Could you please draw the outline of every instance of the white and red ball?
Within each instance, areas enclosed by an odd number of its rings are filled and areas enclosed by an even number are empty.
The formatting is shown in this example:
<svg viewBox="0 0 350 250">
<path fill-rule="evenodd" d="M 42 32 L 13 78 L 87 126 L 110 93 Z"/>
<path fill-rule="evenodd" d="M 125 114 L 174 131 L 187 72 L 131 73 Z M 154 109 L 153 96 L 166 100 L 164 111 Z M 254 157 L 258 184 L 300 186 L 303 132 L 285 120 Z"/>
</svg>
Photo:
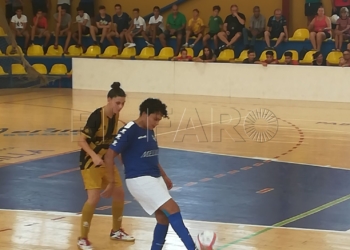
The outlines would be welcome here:
<svg viewBox="0 0 350 250">
<path fill-rule="evenodd" d="M 212 231 L 204 231 L 199 234 L 198 234 L 197 238 L 197 242 L 200 250 L 212 250 L 216 241 L 216 233 Z"/>
</svg>

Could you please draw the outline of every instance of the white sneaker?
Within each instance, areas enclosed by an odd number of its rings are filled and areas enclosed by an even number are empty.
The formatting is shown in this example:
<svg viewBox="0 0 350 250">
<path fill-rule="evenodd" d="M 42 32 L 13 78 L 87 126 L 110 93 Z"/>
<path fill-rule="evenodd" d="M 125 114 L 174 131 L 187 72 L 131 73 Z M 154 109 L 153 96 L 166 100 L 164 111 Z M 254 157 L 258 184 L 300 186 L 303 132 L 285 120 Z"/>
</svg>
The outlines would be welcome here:
<svg viewBox="0 0 350 250">
<path fill-rule="evenodd" d="M 146 42 L 147 46 L 149 47 L 153 47 L 155 46 L 147 41 Z"/>
<path fill-rule="evenodd" d="M 123 45 L 126 47 L 130 45 L 131 44 L 128 42 Z"/>
<path fill-rule="evenodd" d="M 130 236 L 126 233 L 125 233 L 123 229 L 118 229 L 120 230 L 116 231 L 111 230 L 110 237 L 111 239 L 116 240 L 131 242 L 135 241 L 135 238 L 131 236 Z"/>
<path fill-rule="evenodd" d="M 136 44 L 134 43 L 130 43 L 128 46 L 128 48 L 131 48 L 136 46 Z"/>
<path fill-rule="evenodd" d="M 194 44 L 192 44 L 188 46 L 191 48 L 192 48 L 196 45 Z"/>
<path fill-rule="evenodd" d="M 188 47 L 188 43 L 186 43 L 181 46 L 183 47 Z"/>
<path fill-rule="evenodd" d="M 77 244 L 79 248 L 79 249 L 84 250 L 93 250 L 93 248 L 90 242 L 89 241 L 89 240 L 81 238 L 78 238 L 78 240 Z"/>
</svg>

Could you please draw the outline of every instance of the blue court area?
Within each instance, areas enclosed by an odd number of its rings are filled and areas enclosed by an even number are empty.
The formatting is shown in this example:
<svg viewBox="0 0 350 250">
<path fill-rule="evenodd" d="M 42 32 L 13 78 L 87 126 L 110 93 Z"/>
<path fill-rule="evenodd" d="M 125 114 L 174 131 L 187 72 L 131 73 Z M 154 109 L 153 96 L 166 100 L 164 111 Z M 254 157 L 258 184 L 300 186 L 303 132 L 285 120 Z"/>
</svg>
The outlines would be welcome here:
<svg viewBox="0 0 350 250">
<path fill-rule="evenodd" d="M 218 222 L 264 225 L 269 226 L 335 200 L 350 193 L 350 171 L 344 170 L 277 162 L 265 162 L 261 160 L 175 150 L 169 149 L 160 149 L 160 162 L 176 186 L 171 193 L 180 206 L 185 219 Z M 0 208 L 5 209 L 38 210 L 50 211 L 79 212 L 86 199 L 86 195 L 78 168 L 79 152 L 62 155 L 0 168 Z M 345 201 L 320 212 L 286 225 L 286 227 L 291 227 L 345 231 L 350 228 L 350 218 L 348 214 L 350 207 L 350 201 Z M 126 190 L 126 199 L 125 216 L 148 216 Z M 109 200 L 101 200 L 95 213 L 110 214 Z M 258 191 L 267 189 L 274 189 L 266 193 Z"/>
</svg>

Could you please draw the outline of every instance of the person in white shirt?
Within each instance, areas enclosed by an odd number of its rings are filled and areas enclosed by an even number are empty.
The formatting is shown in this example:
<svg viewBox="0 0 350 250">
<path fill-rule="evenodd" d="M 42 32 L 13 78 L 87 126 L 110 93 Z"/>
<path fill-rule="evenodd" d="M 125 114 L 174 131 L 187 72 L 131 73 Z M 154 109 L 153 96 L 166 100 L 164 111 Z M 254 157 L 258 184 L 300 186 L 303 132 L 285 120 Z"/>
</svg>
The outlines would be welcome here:
<svg viewBox="0 0 350 250">
<path fill-rule="evenodd" d="M 148 40 L 146 40 L 146 43 L 148 43 L 148 45 L 152 45 L 155 43 L 156 37 L 163 33 L 165 29 L 164 23 L 163 22 L 163 18 L 160 14 L 160 8 L 157 6 L 156 5 L 153 9 L 154 16 L 151 17 L 149 21 L 149 25 L 146 33 L 148 38 L 149 36 L 152 40 L 152 44 L 151 42 L 150 44 Z M 162 47 L 166 47 L 166 43 L 165 45 Z"/>
<path fill-rule="evenodd" d="M 76 17 L 76 22 L 78 25 L 78 30 L 73 34 L 73 38 L 77 44 L 77 47 L 81 47 L 82 45 L 82 36 L 85 35 L 89 35 L 90 33 L 91 21 L 90 16 L 86 13 L 84 13 L 84 11 L 82 7 L 80 5 L 77 9 L 78 14 Z"/>
<path fill-rule="evenodd" d="M 26 51 L 29 43 L 29 37 L 30 39 L 29 32 L 26 30 L 27 26 L 27 17 L 24 15 L 22 15 L 22 7 L 17 7 L 15 10 L 16 14 L 11 18 L 11 28 L 14 36 L 17 37 L 25 37 L 24 52 Z M 13 44 L 12 43 L 13 50 L 12 48 L 11 54 L 15 54 L 17 52 L 15 40 Z"/>
<path fill-rule="evenodd" d="M 133 23 L 130 27 L 128 31 L 126 32 L 125 36 L 127 43 L 124 45 L 128 47 L 128 48 L 135 47 L 136 45 L 134 42 L 133 37 L 138 36 L 136 35 L 141 35 L 147 40 L 148 39 L 145 32 L 146 30 L 146 23 L 144 19 L 139 15 L 139 11 L 140 12 L 138 8 L 134 8 L 133 11 L 134 18 Z"/>
</svg>

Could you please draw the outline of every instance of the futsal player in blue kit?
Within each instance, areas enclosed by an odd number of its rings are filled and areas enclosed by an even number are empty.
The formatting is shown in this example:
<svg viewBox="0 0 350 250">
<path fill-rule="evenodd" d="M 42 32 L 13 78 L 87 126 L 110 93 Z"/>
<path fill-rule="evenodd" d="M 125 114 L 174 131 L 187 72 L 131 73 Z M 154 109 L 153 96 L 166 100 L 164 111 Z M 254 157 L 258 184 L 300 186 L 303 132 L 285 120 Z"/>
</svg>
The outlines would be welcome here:
<svg viewBox="0 0 350 250">
<path fill-rule="evenodd" d="M 159 150 L 154 131 L 154 128 L 158 125 L 162 118 L 168 118 L 167 106 L 158 99 L 148 98 L 140 105 L 139 112 L 139 118 L 128 123 L 120 129 L 114 141 L 110 146 L 104 158 L 106 169 L 108 172 L 108 179 L 109 183 L 105 190 L 101 195 L 106 198 L 111 196 L 114 185 L 114 158 L 120 154 L 124 164 L 126 184 L 128 189 L 132 195 L 149 215 L 155 214 L 157 222 L 154 232 L 151 250 L 161 250 L 165 242 L 169 223 L 182 241 L 188 250 L 198 250 L 190 234 L 183 221 L 179 206 L 171 197 L 168 190 L 172 189 L 172 183 L 159 163 L 158 155 Z"/>
</svg>

